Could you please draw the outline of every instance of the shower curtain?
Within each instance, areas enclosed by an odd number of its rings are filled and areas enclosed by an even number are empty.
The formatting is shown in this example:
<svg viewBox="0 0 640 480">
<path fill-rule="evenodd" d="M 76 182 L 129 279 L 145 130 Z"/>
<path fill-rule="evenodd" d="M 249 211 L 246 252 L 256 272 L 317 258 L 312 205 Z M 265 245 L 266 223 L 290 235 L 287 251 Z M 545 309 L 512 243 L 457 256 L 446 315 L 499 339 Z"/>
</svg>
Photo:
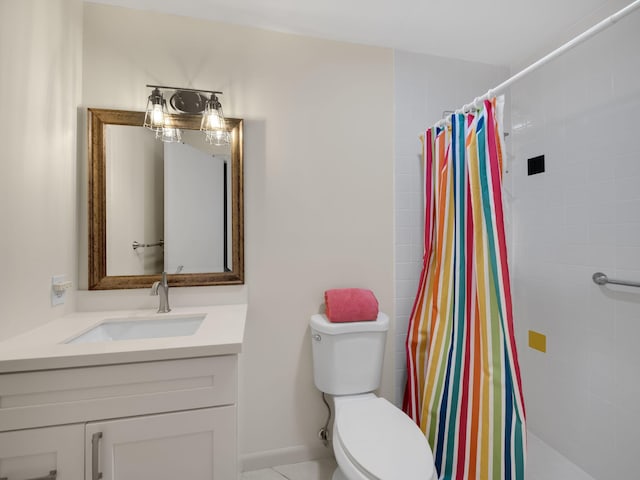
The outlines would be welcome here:
<svg viewBox="0 0 640 480">
<path fill-rule="evenodd" d="M 436 468 L 440 479 L 523 480 L 526 445 L 525 412 L 514 334 L 501 188 L 504 145 L 501 134 L 503 97 L 484 102 L 481 108 L 470 114 L 452 114 L 448 126 L 426 130 L 424 141 L 425 179 L 425 229 L 423 268 L 416 298 L 412 310 L 406 344 L 408 376 L 403 408 L 425 433 L 433 450 Z"/>
</svg>

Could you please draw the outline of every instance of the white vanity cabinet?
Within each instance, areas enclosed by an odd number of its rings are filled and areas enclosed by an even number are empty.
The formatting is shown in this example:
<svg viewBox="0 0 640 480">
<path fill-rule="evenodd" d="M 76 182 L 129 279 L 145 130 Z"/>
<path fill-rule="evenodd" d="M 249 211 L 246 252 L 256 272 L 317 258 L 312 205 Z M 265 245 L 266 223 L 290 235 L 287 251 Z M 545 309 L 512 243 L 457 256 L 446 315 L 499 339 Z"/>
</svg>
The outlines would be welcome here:
<svg viewBox="0 0 640 480">
<path fill-rule="evenodd" d="M 231 434 L 235 429 L 235 407 L 221 407 L 90 423 L 86 425 L 85 479 L 92 480 L 99 477 L 105 480 L 137 480 L 142 479 L 167 480 L 184 479 L 195 480 L 232 479 L 237 476 L 235 436 Z"/>
<path fill-rule="evenodd" d="M 0 374 L 0 479 L 19 480 L 45 477 L 55 469 L 59 480 L 138 480 L 143 479 L 164 480 L 187 479 L 191 480 L 236 479 L 238 475 L 236 417 L 237 381 L 237 354 L 220 356 L 14 373 Z"/>
</svg>

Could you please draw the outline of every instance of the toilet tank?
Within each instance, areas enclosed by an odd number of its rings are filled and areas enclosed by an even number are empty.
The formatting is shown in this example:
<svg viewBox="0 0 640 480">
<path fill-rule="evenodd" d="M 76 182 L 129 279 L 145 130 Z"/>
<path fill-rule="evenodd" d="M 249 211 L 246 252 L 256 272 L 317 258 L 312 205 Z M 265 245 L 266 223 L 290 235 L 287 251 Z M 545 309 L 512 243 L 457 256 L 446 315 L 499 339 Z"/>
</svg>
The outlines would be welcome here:
<svg viewBox="0 0 640 480">
<path fill-rule="evenodd" d="M 389 325 L 389 318 L 383 313 L 379 313 L 375 321 L 331 323 L 325 315 L 318 314 L 312 316 L 310 321 L 314 378 L 315 385 L 320 391 L 334 395 L 351 395 L 375 391 L 380 385 L 384 354 L 386 335 Z"/>
</svg>

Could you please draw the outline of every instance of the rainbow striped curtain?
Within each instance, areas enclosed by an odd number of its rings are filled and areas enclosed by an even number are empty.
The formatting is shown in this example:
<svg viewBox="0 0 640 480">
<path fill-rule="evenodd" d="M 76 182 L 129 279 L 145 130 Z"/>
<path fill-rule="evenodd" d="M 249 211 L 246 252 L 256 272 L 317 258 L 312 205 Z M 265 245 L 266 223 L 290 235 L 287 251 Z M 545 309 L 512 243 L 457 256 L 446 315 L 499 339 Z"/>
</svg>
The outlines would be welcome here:
<svg viewBox="0 0 640 480">
<path fill-rule="evenodd" d="M 433 450 L 436 467 L 440 479 L 473 480 L 523 479 L 526 447 L 525 410 L 515 341 L 501 191 L 504 144 L 501 135 L 502 99 L 485 101 L 480 110 L 472 114 L 453 114 L 449 126 L 429 129 L 425 135 L 425 240 L 423 269 L 411 316 L 406 344 L 408 376 L 403 408 L 425 433 Z"/>
</svg>

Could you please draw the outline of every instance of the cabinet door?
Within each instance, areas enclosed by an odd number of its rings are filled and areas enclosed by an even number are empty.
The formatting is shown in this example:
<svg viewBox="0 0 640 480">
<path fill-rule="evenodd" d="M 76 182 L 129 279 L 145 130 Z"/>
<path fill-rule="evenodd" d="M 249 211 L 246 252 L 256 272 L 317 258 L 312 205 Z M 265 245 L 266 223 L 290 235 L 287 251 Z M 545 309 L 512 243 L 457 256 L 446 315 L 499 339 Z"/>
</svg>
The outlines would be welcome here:
<svg viewBox="0 0 640 480">
<path fill-rule="evenodd" d="M 177 479 L 200 480 L 218 480 L 237 479 L 236 413 L 235 406 L 227 406 L 181 412 L 145 416 L 87 424 L 85 437 L 86 447 L 85 476 L 86 480 L 101 478 L 105 480 L 173 480 Z"/>
<path fill-rule="evenodd" d="M 56 427 L 40 428 L 0 433 L 0 478 L 6 478 L 10 480 L 20 480 L 45 477 L 54 469 L 57 473 L 57 480 L 76 480 L 82 477 L 84 466 L 84 424 Z"/>
</svg>

